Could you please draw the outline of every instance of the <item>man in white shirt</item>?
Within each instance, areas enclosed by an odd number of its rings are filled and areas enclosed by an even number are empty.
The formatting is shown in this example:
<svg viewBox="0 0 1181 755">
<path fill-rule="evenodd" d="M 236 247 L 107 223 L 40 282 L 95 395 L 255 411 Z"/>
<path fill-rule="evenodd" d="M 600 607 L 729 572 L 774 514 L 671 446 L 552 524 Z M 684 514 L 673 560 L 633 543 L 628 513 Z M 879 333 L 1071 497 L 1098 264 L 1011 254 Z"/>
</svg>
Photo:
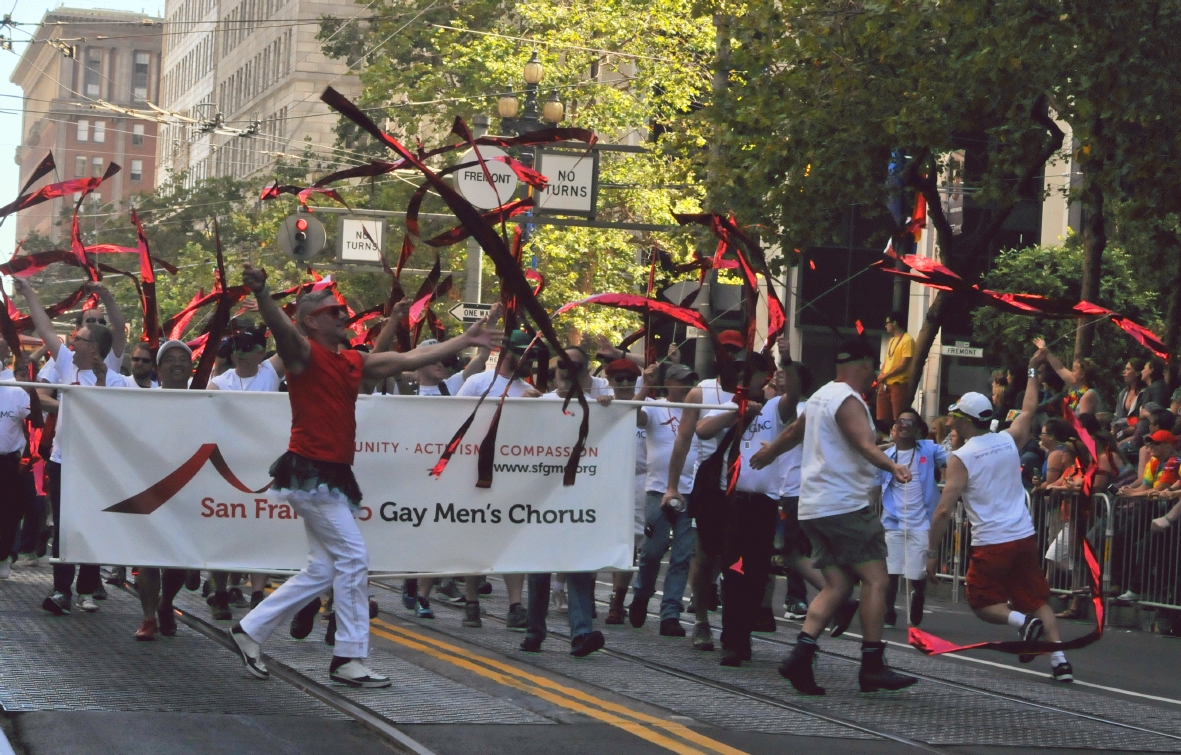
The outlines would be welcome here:
<svg viewBox="0 0 1181 755">
<path fill-rule="evenodd" d="M 0 581 L 10 577 L 10 560 L 21 520 L 28 508 L 27 487 L 26 480 L 22 479 L 21 458 L 26 445 L 24 421 L 30 414 L 30 397 L 26 389 L 9 386 L 0 388 Z M 0 380 L 10 381 L 15 379 L 14 371 L 6 367 L 12 353 L 6 341 L 0 336 Z M 25 362 L 18 354 L 15 368 L 20 369 Z"/>
<path fill-rule="evenodd" d="M 776 437 L 790 417 L 794 418 L 795 407 L 775 397 L 764 403 L 763 388 L 771 367 L 769 360 L 756 353 L 747 356 L 751 363 L 746 414 L 741 420 L 741 429 L 726 430 L 740 421 L 737 410 L 715 410 L 707 412 L 697 424 L 696 435 L 705 440 L 720 439 L 716 452 L 723 462 L 716 485 L 721 496 L 713 505 L 720 507 L 715 520 L 698 523 L 699 537 L 720 536 L 724 592 L 721 666 L 737 667 L 751 659 L 750 636 L 761 608 L 770 567 L 775 529 L 778 521 L 778 505 L 772 496 L 777 496 L 782 485 L 782 469 L 778 464 L 759 471 L 750 466 L 751 454 Z M 731 433 L 739 433 L 737 451 L 739 455 L 738 478 L 732 491 L 725 493 L 731 483 L 732 448 Z M 694 491 L 695 497 L 703 480 L 696 480 Z M 709 462 L 699 459 L 699 471 Z M 704 527 L 716 528 L 709 534 Z"/>
<path fill-rule="evenodd" d="M 1015 627 L 1023 640 L 1061 642 L 1055 614 L 1046 602 L 1050 593 L 1021 479 L 1020 450 L 1028 442 L 1038 396 L 1037 365 L 1046 357 L 1044 347 L 1035 353 L 1029 364 L 1025 400 L 1020 414 L 1004 432 L 992 433 L 993 406 L 988 398 L 972 391 L 948 408 L 952 426 L 964 441 L 962 446 L 951 454 L 947 467 L 944 490 L 932 520 L 929 535 L 927 571 L 930 578 L 935 576 L 937 550 L 957 501 L 962 500 L 971 527 L 972 539 L 970 566 L 965 581 L 968 601 L 975 614 L 986 622 Z M 1073 671 L 1061 650 L 1049 654 L 1054 679 L 1061 682 L 1073 682 Z M 1026 664 L 1036 656 L 1031 654 L 1018 656 Z"/>
<path fill-rule="evenodd" d="M 907 468 L 890 460 L 876 445 L 872 416 L 862 396 L 871 388 L 877 369 L 877 352 L 861 339 L 852 339 L 840 345 L 836 354 L 837 378 L 811 395 L 804 415 L 763 450 L 772 457 L 791 448 L 804 437 L 798 519 L 812 546 L 813 563 L 824 575 L 825 588 L 813 599 L 793 652 L 780 664 L 779 671 L 797 691 L 809 695 L 825 695 L 825 690 L 816 684 L 812 668 L 820 632 L 847 602 L 858 578 L 862 584 L 860 611 L 863 636 L 860 687 L 863 692 L 901 689 L 915 683 L 917 679 L 894 672 L 885 665 L 882 638 L 888 583 L 884 529 L 869 505 L 871 491 L 877 483 L 875 468 L 889 471 L 903 483 L 912 478 Z"/>
<path fill-rule="evenodd" d="M 529 364 L 534 356 L 525 354 L 533 338 L 523 331 L 516 330 L 511 333 L 501 349 L 495 371 L 489 370 L 473 375 L 465 382 L 456 395 L 461 396 L 482 396 L 487 390 L 489 399 L 498 400 L 507 387 L 507 397 L 539 397 L 541 393 L 523 380 L 521 376 L 530 374 Z M 523 602 L 525 574 L 514 574 L 503 577 L 510 602 L 506 626 L 512 630 L 527 630 L 528 618 Z M 478 601 L 469 601 L 468 605 L 474 605 L 474 609 L 465 613 L 464 626 L 475 628 L 481 626 Z"/>
<path fill-rule="evenodd" d="M 176 635 L 177 625 L 172 601 L 185 583 L 189 571 L 181 569 L 161 569 L 140 566 L 138 570 L 135 585 L 141 604 L 143 619 L 135 635 L 136 641 L 154 641 L 157 633 L 170 637 Z M 168 340 L 161 344 L 157 353 L 160 382 L 158 387 L 166 389 L 183 390 L 187 388 L 192 375 L 192 351 L 185 342 L 178 340 Z"/>
<path fill-rule="evenodd" d="M 72 353 L 56 334 L 52 323 L 27 279 L 15 278 L 13 284 L 15 290 L 24 296 L 29 305 L 32 320 L 38 335 L 46 344 L 55 363 L 52 382 L 58 384 L 109 387 L 131 387 L 131 383 L 123 376 L 110 368 L 106 361 L 112 349 L 113 333 L 106 327 L 97 323 L 85 323 L 75 334 Z M 63 396 L 59 401 L 57 432 L 54 438 L 51 455 L 46 465 L 47 476 L 49 480 L 53 518 L 55 523 L 53 549 L 55 556 L 59 554 L 59 535 L 61 527 L 61 450 L 62 416 L 69 399 Z M 54 564 L 54 592 L 41 604 L 45 610 L 59 616 L 70 612 L 71 598 L 76 568 L 73 564 Z M 99 565 L 82 565 L 77 574 L 77 607 L 91 614 L 99 609 L 92 595 L 100 586 Z"/>
<path fill-rule="evenodd" d="M 678 433 L 682 409 L 665 406 L 668 402 L 681 403 L 697 381 L 697 375 L 684 364 L 652 364 L 644 373 L 644 386 L 636 398 L 642 398 L 662 384 L 668 392 L 668 401 L 656 401 L 637 410 L 637 426 L 645 430 L 647 468 L 646 479 L 645 538 L 640 550 L 639 567 L 633 586 L 633 599 L 627 611 L 632 627 L 641 628 L 645 621 L 648 603 L 654 594 L 662 557 L 672 547 L 660 607 L 660 636 L 684 637 L 686 633 L 680 622 L 690 563 L 696 541 L 696 535 L 688 513 L 676 505 L 662 506 L 663 493 L 667 488 L 669 459 Z M 682 472 L 680 485 L 688 489 L 692 484 L 691 476 Z M 691 468 L 697 460 L 691 451 L 684 464 Z"/>
<path fill-rule="evenodd" d="M 451 359 L 434 363 L 418 369 L 415 374 L 417 379 L 416 395 L 428 396 L 433 395 L 456 396 L 468 378 L 484 371 L 491 351 L 481 347 L 462 370 L 455 370 L 455 363 Z M 424 348 L 438 343 L 437 339 L 427 339 L 419 342 L 416 348 Z M 489 312 L 490 321 L 498 317 L 499 303 Z"/>
<path fill-rule="evenodd" d="M 234 368 L 210 379 L 209 390 L 254 391 L 274 392 L 278 391 L 285 372 L 283 363 L 278 354 L 266 358 L 267 331 L 265 325 L 242 326 L 230 337 L 231 349 L 231 360 Z"/>
<path fill-rule="evenodd" d="M 715 580 L 720 570 L 721 538 L 709 535 L 719 530 L 717 523 L 710 520 L 711 510 L 699 510 L 689 491 L 680 489 L 682 472 L 690 468 L 695 480 L 702 463 L 711 456 L 718 443 L 717 439 L 700 439 L 695 432 L 701 413 L 700 409 L 685 409 L 681 415 L 678 434 L 669 459 L 669 475 L 661 506 L 674 505 L 685 508 L 697 524 L 698 538 L 690 568 L 689 581 L 693 591 L 693 607 L 695 614 L 695 627 L 692 642 L 694 649 L 711 652 L 714 648 L 708 613 L 718 605 Z M 732 401 L 733 394 L 724 390 L 719 379 L 704 379 L 686 395 L 685 403 L 699 403 L 704 407 L 721 405 Z M 735 331 L 723 331 L 719 336 L 719 341 L 735 362 L 735 368 L 741 370 L 745 357 L 743 337 Z M 695 462 L 691 466 L 685 463 L 691 450 L 695 450 Z"/>
<path fill-rule="evenodd" d="M 285 373 L 284 365 L 278 354 L 266 358 L 267 332 L 265 325 L 241 324 L 230 337 L 232 368 L 209 380 L 208 390 L 264 392 L 277 392 Z M 231 602 L 237 606 L 247 605 L 238 586 L 228 589 L 228 572 L 214 571 L 210 575 L 214 584 L 214 593 L 208 600 L 214 620 L 231 620 L 233 615 L 229 609 Z M 263 601 L 267 574 L 249 574 L 251 591 L 248 606 L 253 609 Z"/>
<path fill-rule="evenodd" d="M 137 387 L 145 389 L 159 388 L 159 383 L 153 379 L 156 363 L 149 345 L 145 342 L 139 342 L 133 348 L 131 354 L 131 378 Z"/>
<path fill-rule="evenodd" d="M 489 399 L 498 399 L 508 385 L 507 397 L 536 397 L 542 395 L 521 377 L 530 374 L 529 364 L 521 364 L 532 339 L 527 333 L 518 330 L 512 332 L 500 352 L 495 370 L 486 370 L 471 376 L 464 383 L 456 395 L 461 396 L 481 396 L 492 385 L 488 393 Z"/>
</svg>

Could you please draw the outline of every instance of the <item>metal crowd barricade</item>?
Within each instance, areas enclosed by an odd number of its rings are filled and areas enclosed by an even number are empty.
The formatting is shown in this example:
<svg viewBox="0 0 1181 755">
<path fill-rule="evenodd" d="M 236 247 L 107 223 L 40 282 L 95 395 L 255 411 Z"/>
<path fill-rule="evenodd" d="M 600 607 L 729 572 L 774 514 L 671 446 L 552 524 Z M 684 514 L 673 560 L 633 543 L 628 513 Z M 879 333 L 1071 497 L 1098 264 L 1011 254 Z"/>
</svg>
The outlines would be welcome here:
<svg viewBox="0 0 1181 755">
<path fill-rule="evenodd" d="M 1110 562 L 1110 578 L 1105 585 L 1109 594 L 1130 592 L 1136 595 L 1138 605 L 1168 609 L 1181 610 L 1181 525 L 1174 525 L 1160 532 L 1154 532 L 1151 526 L 1152 520 L 1164 516 L 1178 500 L 1153 497 L 1121 497 L 1115 501 L 1109 523 Z"/>
<path fill-rule="evenodd" d="M 1089 573 L 1082 545 L 1084 540 L 1089 543 L 1100 565 L 1101 586 L 1107 593 L 1111 582 L 1111 550 L 1112 504 L 1110 497 L 1101 493 L 1087 497 L 1076 491 L 1049 488 L 1027 496 L 1047 579 L 1053 594 L 1089 596 L 1091 591 Z"/>
</svg>

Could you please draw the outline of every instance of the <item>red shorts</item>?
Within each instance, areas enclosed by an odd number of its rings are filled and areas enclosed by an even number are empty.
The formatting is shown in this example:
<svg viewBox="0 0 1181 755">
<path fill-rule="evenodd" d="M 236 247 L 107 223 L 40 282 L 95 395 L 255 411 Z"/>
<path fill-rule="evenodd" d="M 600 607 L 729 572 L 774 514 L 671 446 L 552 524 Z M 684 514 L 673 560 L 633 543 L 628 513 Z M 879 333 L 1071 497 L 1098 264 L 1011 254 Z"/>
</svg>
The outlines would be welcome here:
<svg viewBox="0 0 1181 755">
<path fill-rule="evenodd" d="M 1015 610 L 1025 613 L 1032 613 L 1045 604 L 1050 594 L 1050 589 L 1043 571 L 1035 535 L 1023 539 L 993 545 L 973 546 L 966 581 L 966 592 L 969 605 L 974 609 L 1010 602 Z"/>
</svg>

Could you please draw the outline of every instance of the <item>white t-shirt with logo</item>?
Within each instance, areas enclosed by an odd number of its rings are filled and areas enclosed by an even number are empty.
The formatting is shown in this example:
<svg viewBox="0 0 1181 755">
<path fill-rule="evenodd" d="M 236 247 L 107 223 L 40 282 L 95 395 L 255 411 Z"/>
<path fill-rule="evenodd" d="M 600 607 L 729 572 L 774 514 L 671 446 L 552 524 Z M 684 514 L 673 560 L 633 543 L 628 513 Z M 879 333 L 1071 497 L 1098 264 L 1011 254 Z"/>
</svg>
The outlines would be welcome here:
<svg viewBox="0 0 1181 755">
<path fill-rule="evenodd" d="M 762 443 L 771 443 L 784 428 L 778 413 L 780 398 L 775 397 L 763 405 L 759 414 L 747 425 L 739 441 L 740 465 L 739 475 L 735 490 L 741 492 L 755 493 L 770 496 L 778 496 L 782 487 L 784 470 L 781 464 L 772 464 L 762 469 L 756 470 L 750 466 L 750 457 L 762 447 Z M 724 468 L 719 483 L 724 490 L 729 484 L 728 472 Z M 704 414 L 706 418 L 723 414 L 723 410 L 715 410 Z M 715 438 L 719 443 L 725 433 L 719 433 Z"/>
<path fill-rule="evenodd" d="M 653 402 L 654 406 L 646 406 L 641 409 L 647 417 L 646 428 L 640 428 L 645 434 L 645 451 L 648 461 L 645 482 L 646 490 L 663 493 L 667 488 L 671 454 L 679 429 L 683 409 L 661 406 L 662 402 Z M 678 483 L 678 491 L 687 492 L 693 488 L 693 470 L 696 465 L 695 450 L 691 447 L 686 458 Z"/>
<path fill-rule="evenodd" d="M 801 467 L 803 455 L 803 446 L 801 444 L 780 455 L 776 461 L 781 464 L 783 471 L 783 484 L 779 496 L 781 498 L 798 497 L 800 493 Z M 797 418 L 805 414 L 807 402 L 802 401 L 797 403 L 796 412 Z"/>
<path fill-rule="evenodd" d="M 446 395 L 451 396 L 459 395 L 459 391 L 465 383 L 465 379 L 461 371 L 441 381 L 446 385 L 448 392 Z M 433 396 L 444 395 L 438 385 L 427 386 L 419 384 L 417 391 L 417 395 L 424 396 Z"/>
<path fill-rule="evenodd" d="M 30 413 L 30 398 L 28 392 L 22 388 L 8 386 L 0 388 L 0 454 L 20 453 L 24 450 L 26 443 L 23 427 L 23 421 Z M 3 369 L 0 373 L 0 380 L 11 381 L 15 379 L 13 370 Z"/>
<path fill-rule="evenodd" d="M 951 452 L 963 462 L 968 472 L 968 482 L 961 496 L 971 527 L 972 545 L 992 545 L 1010 542 L 1032 536 L 1035 531 L 1027 506 L 1021 475 L 1020 453 L 1012 436 L 1007 432 L 982 434 L 968 439 L 961 448 Z"/>
<path fill-rule="evenodd" d="M 705 416 L 705 407 L 716 406 L 731 402 L 734 394 L 724 391 L 717 379 L 707 379 L 698 384 L 701 394 L 701 401 L 703 408 L 701 416 Z M 702 439 L 694 432 L 690 454 L 694 457 L 695 461 L 692 468 L 687 461 L 685 468 L 691 468 L 695 476 L 698 469 L 716 450 L 724 434 L 720 434 L 711 439 Z M 686 490 L 679 490 L 683 492 L 689 492 Z"/>
<path fill-rule="evenodd" d="M 848 398 L 853 397 L 863 408 L 872 428 L 872 416 L 862 397 L 846 383 L 832 381 L 816 391 L 807 402 L 800 485 L 799 520 L 806 520 L 834 516 L 861 510 L 869 505 L 870 492 L 877 484 L 876 469 L 842 433 L 836 419 L 837 411 Z"/>
<path fill-rule="evenodd" d="M 595 377 L 591 377 L 591 386 L 585 393 L 587 400 L 594 400 L 604 396 L 609 396 L 614 397 L 614 392 L 605 378 Z M 557 390 L 554 390 L 542 395 L 542 398 L 552 399 L 556 398 L 564 400 L 564 397 L 560 396 Z"/>
<path fill-rule="evenodd" d="M 272 392 L 279 391 L 281 380 L 272 363 L 267 359 L 260 363 L 258 371 L 255 375 L 245 378 L 239 375 L 236 369 L 231 369 L 211 379 L 210 382 L 217 386 L 219 390 L 234 391 L 259 391 Z"/>
<path fill-rule="evenodd" d="M 487 393 L 489 398 L 498 399 L 504 391 L 505 386 L 510 384 L 508 379 L 494 370 L 487 370 L 471 377 L 465 381 L 456 395 L 461 396 L 481 396 L 491 383 L 493 389 Z M 520 378 L 514 378 L 506 396 L 510 397 L 520 397 L 532 387 Z"/>
</svg>

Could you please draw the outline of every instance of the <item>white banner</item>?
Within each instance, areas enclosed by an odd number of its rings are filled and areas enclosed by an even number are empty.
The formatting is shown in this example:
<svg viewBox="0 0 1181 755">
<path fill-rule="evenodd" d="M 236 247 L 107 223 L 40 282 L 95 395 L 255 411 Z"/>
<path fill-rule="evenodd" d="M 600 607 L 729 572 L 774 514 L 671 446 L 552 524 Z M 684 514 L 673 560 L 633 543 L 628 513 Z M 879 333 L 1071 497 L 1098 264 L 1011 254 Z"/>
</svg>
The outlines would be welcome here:
<svg viewBox="0 0 1181 755">
<path fill-rule="evenodd" d="M 472 408 L 474 398 L 361 396 L 358 402 L 355 473 L 364 496 L 360 525 L 369 547 L 371 571 L 467 574 L 631 569 L 633 556 L 634 407 L 591 405 L 590 432 L 575 485 L 563 487 L 563 470 L 578 430 L 580 411 L 564 416 L 559 401 L 509 398 L 500 422 L 492 488 L 477 489 L 477 451 L 494 412 L 494 402 L 486 401 L 456 454 L 439 480 L 427 474 Z M 63 440 L 62 559 L 70 562 L 216 569 L 240 571 L 297 570 L 306 564 L 307 546 L 302 524 L 273 492 L 249 493 L 269 484 L 268 466 L 286 449 L 291 422 L 287 395 L 275 393 L 74 388 L 65 393 L 59 428 Z"/>
</svg>

